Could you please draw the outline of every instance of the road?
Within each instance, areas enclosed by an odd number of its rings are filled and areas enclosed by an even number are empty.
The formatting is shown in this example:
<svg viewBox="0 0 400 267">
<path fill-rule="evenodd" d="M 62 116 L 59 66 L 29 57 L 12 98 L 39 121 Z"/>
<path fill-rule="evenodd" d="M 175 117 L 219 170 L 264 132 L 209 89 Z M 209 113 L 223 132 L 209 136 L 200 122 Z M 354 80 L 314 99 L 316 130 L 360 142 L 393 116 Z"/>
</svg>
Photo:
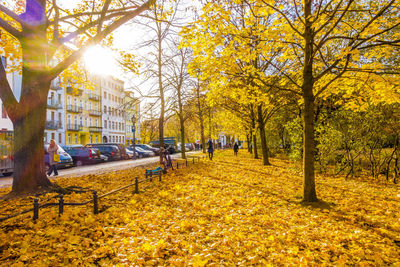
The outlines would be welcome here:
<svg viewBox="0 0 400 267">
<path fill-rule="evenodd" d="M 106 173 L 111 171 L 120 170 L 153 163 L 157 162 L 159 159 L 159 156 L 154 157 L 146 158 L 134 160 L 126 160 L 96 164 L 92 165 L 88 165 L 63 169 L 58 170 L 59 175 L 56 177 L 60 178 L 77 177 L 84 175 L 91 174 L 101 174 Z M 0 188 L 10 187 L 12 184 L 12 176 L 10 177 L 0 177 Z M 177 153 L 170 156 L 174 159 L 180 158 L 180 153 Z M 51 176 L 50 179 L 56 178 Z M 186 154 L 192 154 L 191 152 Z"/>
</svg>

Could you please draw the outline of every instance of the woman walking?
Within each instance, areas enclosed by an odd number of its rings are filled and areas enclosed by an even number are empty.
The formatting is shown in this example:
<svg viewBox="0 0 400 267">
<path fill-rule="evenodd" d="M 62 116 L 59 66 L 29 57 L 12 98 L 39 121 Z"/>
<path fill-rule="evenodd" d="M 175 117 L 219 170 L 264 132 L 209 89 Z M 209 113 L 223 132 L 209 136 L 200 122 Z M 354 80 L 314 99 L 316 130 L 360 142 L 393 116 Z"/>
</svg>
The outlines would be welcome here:
<svg viewBox="0 0 400 267">
<path fill-rule="evenodd" d="M 50 144 L 47 150 L 47 151 L 49 155 L 49 161 L 50 167 L 47 173 L 48 177 L 49 176 L 54 172 L 54 176 L 57 176 L 58 174 L 57 168 L 56 165 L 59 160 L 59 156 L 57 152 L 58 150 L 58 146 L 53 138 L 52 140 L 51 138 Z"/>
<path fill-rule="evenodd" d="M 234 146 L 233 147 L 235 157 L 236 155 L 237 157 L 239 147 L 237 143 L 235 142 Z"/>
<path fill-rule="evenodd" d="M 214 152 L 213 143 L 211 139 L 210 138 L 207 144 L 208 144 L 208 149 L 209 159 L 212 160 L 213 156 L 213 150 Z"/>
</svg>

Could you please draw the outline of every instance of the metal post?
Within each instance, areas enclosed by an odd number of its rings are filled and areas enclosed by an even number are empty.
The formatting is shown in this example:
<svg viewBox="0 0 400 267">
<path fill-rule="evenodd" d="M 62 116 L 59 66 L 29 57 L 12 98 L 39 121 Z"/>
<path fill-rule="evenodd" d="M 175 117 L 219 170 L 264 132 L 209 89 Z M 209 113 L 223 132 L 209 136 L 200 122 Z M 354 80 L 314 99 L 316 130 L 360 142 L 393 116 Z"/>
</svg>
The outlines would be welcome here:
<svg viewBox="0 0 400 267">
<path fill-rule="evenodd" d="M 135 177 L 135 192 L 133 193 L 138 194 L 139 192 L 139 186 L 138 177 Z"/>
<path fill-rule="evenodd" d="M 98 214 L 99 213 L 98 210 L 98 199 L 97 192 L 95 189 L 93 192 L 93 199 L 94 207 L 93 205 L 94 210 L 94 214 Z"/>
<path fill-rule="evenodd" d="M 145 178 L 147 182 L 148 179 L 148 170 L 146 168 L 145 173 Z"/>
<path fill-rule="evenodd" d="M 63 195 L 62 193 L 59 197 L 59 215 L 62 214 L 63 214 L 63 208 L 64 202 Z"/>
<path fill-rule="evenodd" d="M 162 179 L 162 174 L 160 170 L 158 176 L 159 174 L 159 180 L 161 183 Z"/>
<path fill-rule="evenodd" d="M 152 182 L 153 171 L 150 171 L 150 181 Z"/>
<path fill-rule="evenodd" d="M 38 219 L 39 215 L 39 202 L 38 198 L 35 198 L 33 204 L 34 208 L 33 206 L 33 219 L 34 221 Z"/>
</svg>

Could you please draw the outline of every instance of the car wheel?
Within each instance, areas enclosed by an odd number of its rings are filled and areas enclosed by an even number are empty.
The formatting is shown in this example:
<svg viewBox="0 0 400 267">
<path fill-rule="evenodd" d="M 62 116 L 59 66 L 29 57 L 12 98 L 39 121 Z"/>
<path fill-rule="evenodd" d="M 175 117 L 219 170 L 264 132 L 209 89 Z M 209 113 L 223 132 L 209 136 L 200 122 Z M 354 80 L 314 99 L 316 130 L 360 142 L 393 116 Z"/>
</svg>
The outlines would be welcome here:
<svg viewBox="0 0 400 267">
<path fill-rule="evenodd" d="M 82 166 L 83 164 L 84 163 L 80 160 L 79 159 L 76 163 L 76 166 Z"/>
</svg>

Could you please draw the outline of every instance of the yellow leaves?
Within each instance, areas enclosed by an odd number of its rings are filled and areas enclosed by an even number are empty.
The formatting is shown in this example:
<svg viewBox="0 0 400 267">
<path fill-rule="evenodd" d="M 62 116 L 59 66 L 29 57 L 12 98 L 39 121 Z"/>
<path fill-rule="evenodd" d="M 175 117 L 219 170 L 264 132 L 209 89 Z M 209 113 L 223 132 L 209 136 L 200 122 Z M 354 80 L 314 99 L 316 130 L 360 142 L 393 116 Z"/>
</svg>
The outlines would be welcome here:
<svg viewBox="0 0 400 267">
<path fill-rule="evenodd" d="M 297 266 L 320 265 L 395 265 L 400 257 L 398 247 L 392 240 L 399 235 L 400 221 L 394 218 L 400 208 L 397 187 L 385 188 L 384 195 L 381 187 L 359 182 L 345 180 L 339 177 L 318 176 L 316 181 L 322 198 L 334 202 L 335 206 L 321 208 L 302 206 L 296 198 L 302 179 L 294 165 L 288 161 L 271 159 L 273 166 L 264 166 L 241 150 L 237 158 L 233 157 L 233 152 L 217 152 L 214 160 L 190 166 L 167 174 L 161 183 L 155 181 L 138 195 L 133 195 L 129 189 L 120 194 L 101 199 L 100 207 L 109 207 L 98 215 L 93 215 L 90 207 L 66 207 L 63 215 L 59 217 L 55 209 L 42 210 L 37 224 L 30 224 L 27 217 L 1 224 L 2 230 L 17 226 L 6 233 L 0 233 L 0 260 L 6 265 L 11 262 L 37 266 L 36 262 L 43 262 L 47 265 L 84 265 L 97 264 L 107 266 L 167 266 L 250 265 L 274 266 L 289 265 Z M 74 179 L 64 179 L 59 181 L 74 184 L 90 182 L 101 193 L 127 183 L 125 177 L 134 177 L 139 174 L 128 170 L 124 173 Z M 90 196 L 77 194 L 73 198 L 82 200 Z"/>
</svg>

